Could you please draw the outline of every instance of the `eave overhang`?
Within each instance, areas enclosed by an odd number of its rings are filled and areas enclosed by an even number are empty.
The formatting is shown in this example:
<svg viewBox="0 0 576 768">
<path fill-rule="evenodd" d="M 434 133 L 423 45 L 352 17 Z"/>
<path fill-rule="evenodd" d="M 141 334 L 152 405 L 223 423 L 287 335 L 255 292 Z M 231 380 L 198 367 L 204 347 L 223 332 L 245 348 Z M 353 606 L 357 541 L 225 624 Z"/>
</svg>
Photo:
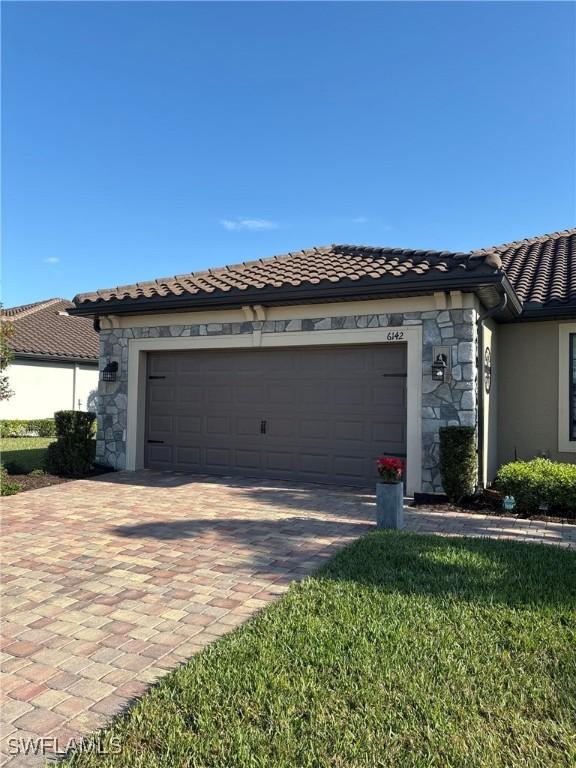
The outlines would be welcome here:
<svg viewBox="0 0 576 768">
<path fill-rule="evenodd" d="M 14 351 L 12 360 L 17 361 L 22 361 L 48 363 L 57 363 L 80 364 L 98 367 L 99 362 L 99 358 L 93 358 L 74 356 L 70 356 L 54 354 L 27 352 L 20 352 Z"/>
<path fill-rule="evenodd" d="M 236 309 L 245 306 L 261 305 L 267 307 L 311 303 L 325 303 L 428 295 L 438 292 L 462 291 L 476 293 L 488 307 L 498 304 L 502 292 L 506 292 L 509 297 L 507 314 L 513 316 L 521 311 L 521 305 L 505 274 L 494 270 L 475 270 L 474 274 L 464 275 L 412 276 L 405 278 L 395 278 L 389 281 L 360 280 L 355 282 L 347 281 L 345 285 L 322 284 L 293 287 L 268 288 L 261 290 L 234 291 L 228 292 L 218 291 L 205 295 L 187 295 L 131 299 L 113 299 L 82 303 L 69 310 L 69 314 L 95 318 L 108 315 L 151 314 L 179 311 L 195 312 L 210 309 Z"/>
</svg>

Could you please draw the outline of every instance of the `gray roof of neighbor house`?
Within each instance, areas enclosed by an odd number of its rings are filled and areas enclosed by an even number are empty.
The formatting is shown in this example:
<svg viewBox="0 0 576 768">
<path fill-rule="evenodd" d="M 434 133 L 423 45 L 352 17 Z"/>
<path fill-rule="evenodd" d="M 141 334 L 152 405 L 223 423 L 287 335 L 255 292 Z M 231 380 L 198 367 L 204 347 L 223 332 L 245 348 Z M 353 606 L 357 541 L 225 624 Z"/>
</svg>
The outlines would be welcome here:
<svg viewBox="0 0 576 768">
<path fill-rule="evenodd" d="M 75 306 L 72 302 L 59 298 L 52 299 L 0 310 L 0 319 L 11 322 L 14 330 L 8 344 L 16 355 L 50 358 L 83 360 L 87 362 L 96 361 L 99 356 L 99 339 L 91 321 L 87 318 L 70 316 L 67 311 Z"/>
<path fill-rule="evenodd" d="M 399 292 L 424 293 L 434 290 L 472 289 L 487 284 L 505 283 L 530 310 L 576 306 L 576 229 L 572 229 L 466 253 L 347 245 L 331 245 L 209 270 L 80 294 L 74 298 L 77 313 L 133 311 L 214 305 L 230 306 L 245 303 L 306 300 L 314 297 L 326 300 Z"/>
</svg>

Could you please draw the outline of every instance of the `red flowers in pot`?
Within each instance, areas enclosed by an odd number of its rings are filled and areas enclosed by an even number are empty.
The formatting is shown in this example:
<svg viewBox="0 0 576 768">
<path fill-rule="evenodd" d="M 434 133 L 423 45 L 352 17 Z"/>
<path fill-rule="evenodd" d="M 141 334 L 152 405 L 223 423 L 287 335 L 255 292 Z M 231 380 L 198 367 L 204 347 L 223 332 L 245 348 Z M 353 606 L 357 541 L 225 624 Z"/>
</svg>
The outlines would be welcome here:
<svg viewBox="0 0 576 768">
<path fill-rule="evenodd" d="M 377 459 L 377 470 L 384 483 L 397 483 L 401 482 L 405 468 L 405 464 L 404 460 L 396 457 L 387 457 L 383 456 Z"/>
</svg>

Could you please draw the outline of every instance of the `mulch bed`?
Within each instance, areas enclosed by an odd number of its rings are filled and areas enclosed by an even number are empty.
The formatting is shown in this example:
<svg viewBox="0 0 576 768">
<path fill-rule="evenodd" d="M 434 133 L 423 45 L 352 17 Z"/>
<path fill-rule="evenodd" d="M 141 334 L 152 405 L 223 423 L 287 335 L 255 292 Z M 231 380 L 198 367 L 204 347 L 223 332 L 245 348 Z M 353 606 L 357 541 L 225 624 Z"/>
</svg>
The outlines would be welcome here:
<svg viewBox="0 0 576 768">
<path fill-rule="evenodd" d="M 26 491 L 63 483 L 67 482 L 71 479 L 50 474 L 40 475 L 29 475 L 15 474 L 9 476 L 10 482 L 17 483 L 23 487 L 19 493 Z"/>
<path fill-rule="evenodd" d="M 516 512 L 505 511 L 500 507 L 472 500 L 466 504 L 456 505 L 446 502 L 432 503 L 428 501 L 420 504 L 412 504 L 416 508 L 425 508 L 435 512 L 442 512 L 474 514 L 530 520 L 576 525 L 576 519 L 543 514 L 531 514 Z"/>
<path fill-rule="evenodd" d="M 63 477 L 47 473 L 42 475 L 24 474 L 14 474 L 9 475 L 10 482 L 17 483 L 22 486 L 20 493 L 27 491 L 64 483 L 69 482 L 74 479 L 85 479 L 105 474 L 111 470 L 102 468 L 98 468 L 83 476 L 83 478 L 75 478 Z"/>
</svg>

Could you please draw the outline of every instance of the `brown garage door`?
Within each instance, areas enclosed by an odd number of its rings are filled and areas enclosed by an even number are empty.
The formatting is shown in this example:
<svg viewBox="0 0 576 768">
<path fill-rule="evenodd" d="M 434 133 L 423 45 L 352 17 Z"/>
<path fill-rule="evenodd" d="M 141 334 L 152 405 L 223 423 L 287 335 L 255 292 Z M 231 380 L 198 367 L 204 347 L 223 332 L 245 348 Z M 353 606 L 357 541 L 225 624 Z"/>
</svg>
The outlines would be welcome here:
<svg viewBox="0 0 576 768">
<path fill-rule="evenodd" d="M 383 453 L 404 456 L 406 449 L 406 349 L 404 344 L 289 349 L 219 350 L 149 353 L 148 360 L 146 467 L 213 474 L 255 476 L 305 481 L 363 485 L 375 478 L 374 458 Z"/>
</svg>

